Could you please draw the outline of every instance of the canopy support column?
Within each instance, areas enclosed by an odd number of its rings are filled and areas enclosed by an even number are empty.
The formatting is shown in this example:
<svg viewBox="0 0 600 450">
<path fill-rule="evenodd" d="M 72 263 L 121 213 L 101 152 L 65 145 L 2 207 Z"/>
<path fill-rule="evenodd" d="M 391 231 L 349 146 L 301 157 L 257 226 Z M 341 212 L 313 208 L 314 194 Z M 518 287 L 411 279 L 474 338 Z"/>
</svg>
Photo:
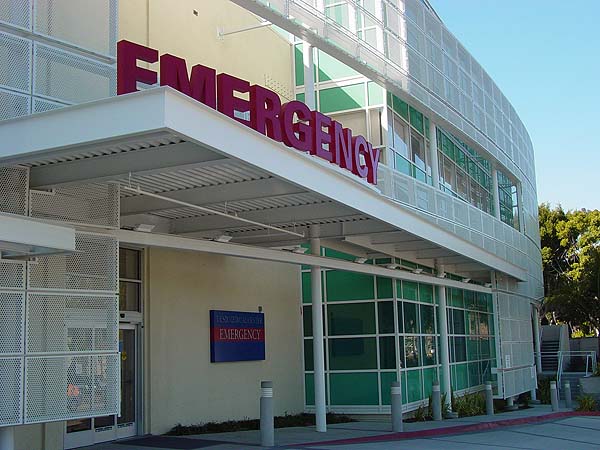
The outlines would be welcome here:
<svg viewBox="0 0 600 450">
<path fill-rule="evenodd" d="M 441 369 L 441 383 L 442 393 L 445 394 L 445 404 L 450 407 L 451 403 L 451 385 L 448 336 L 447 319 L 447 311 L 446 288 L 438 285 L 436 288 L 437 290 L 438 302 L 438 327 L 440 335 L 440 349 L 439 349 Z M 437 266 L 437 275 L 440 277 L 444 276 L 444 271 L 443 266 Z"/>
</svg>

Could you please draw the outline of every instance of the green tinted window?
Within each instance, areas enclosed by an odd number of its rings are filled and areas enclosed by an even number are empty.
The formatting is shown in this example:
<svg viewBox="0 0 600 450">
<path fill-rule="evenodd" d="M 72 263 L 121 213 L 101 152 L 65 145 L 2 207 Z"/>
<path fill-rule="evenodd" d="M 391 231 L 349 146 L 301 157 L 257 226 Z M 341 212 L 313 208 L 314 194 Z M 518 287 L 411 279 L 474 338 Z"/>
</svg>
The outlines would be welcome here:
<svg viewBox="0 0 600 450">
<path fill-rule="evenodd" d="M 335 374 L 330 374 L 330 396 L 332 405 L 376 405 L 379 403 L 378 380 L 378 373 L 337 373 Z"/>
<path fill-rule="evenodd" d="M 304 306 L 303 308 L 303 312 L 302 316 L 303 320 L 303 327 L 304 337 L 308 337 L 313 335 L 312 324 L 312 306 Z"/>
<path fill-rule="evenodd" d="M 349 77 L 360 75 L 356 71 L 324 52 L 318 51 L 318 58 L 319 81 L 326 81 Z"/>
<path fill-rule="evenodd" d="M 412 370 L 407 372 L 407 382 L 408 398 L 408 402 L 413 402 L 421 400 L 423 398 L 421 370 Z"/>
<path fill-rule="evenodd" d="M 403 281 L 402 292 L 402 298 L 408 300 L 418 300 L 418 284 L 414 282 L 408 281 Z"/>
<path fill-rule="evenodd" d="M 380 358 L 380 369 L 396 369 L 396 362 L 395 339 L 392 335 L 388 337 L 383 337 L 379 338 Z"/>
<path fill-rule="evenodd" d="M 407 121 L 409 121 L 409 107 L 407 103 L 401 100 L 397 97 L 393 95 L 393 110 L 397 113 Z"/>
<path fill-rule="evenodd" d="M 329 339 L 329 352 L 330 370 L 336 370 L 377 369 L 377 361 L 376 338 L 338 338 L 336 339 Z"/>
<path fill-rule="evenodd" d="M 455 366 L 456 370 L 456 386 L 455 390 L 459 390 L 466 389 L 469 385 L 468 375 L 467 364 L 458 364 Z"/>
<path fill-rule="evenodd" d="M 375 298 L 373 277 L 369 275 L 335 270 L 326 271 L 327 289 L 327 301 L 364 300 L 370 300 Z"/>
<path fill-rule="evenodd" d="M 384 90 L 380 86 L 373 82 L 368 82 L 368 99 L 369 105 L 379 105 L 383 104 L 384 96 Z"/>
<path fill-rule="evenodd" d="M 393 298 L 393 294 L 392 279 L 389 278 L 377 277 L 377 298 L 381 299 L 384 298 Z"/>
<path fill-rule="evenodd" d="M 302 297 L 303 303 L 312 303 L 311 284 L 311 272 L 303 272 L 301 275 L 301 281 Z"/>
<path fill-rule="evenodd" d="M 311 372 L 311 374 L 305 374 L 305 399 L 306 405 L 314 405 L 314 376 Z"/>
<path fill-rule="evenodd" d="M 467 340 L 467 352 L 468 360 L 471 361 L 475 361 L 481 359 L 479 348 L 479 338 L 475 337 L 468 337 Z"/>
<path fill-rule="evenodd" d="M 404 341 L 405 355 L 406 367 L 417 367 L 421 365 L 420 362 L 421 361 L 420 354 L 421 347 L 420 344 L 420 338 L 416 336 L 405 336 Z"/>
<path fill-rule="evenodd" d="M 433 383 L 438 379 L 437 372 L 436 368 L 427 368 L 422 371 L 423 376 L 424 394 L 424 398 L 428 398 L 431 395 Z"/>
<path fill-rule="evenodd" d="M 419 284 L 419 298 L 421 302 L 434 303 L 434 287 L 431 285 L 423 284 Z"/>
<path fill-rule="evenodd" d="M 384 372 L 380 373 L 381 385 L 381 389 L 382 405 L 389 405 L 391 402 L 391 387 L 392 383 L 397 381 L 397 376 L 396 372 Z M 404 386 L 401 391 L 405 391 Z"/>
<path fill-rule="evenodd" d="M 436 357 L 436 338 L 433 336 L 422 336 L 421 339 L 422 346 L 423 366 L 429 366 L 437 364 Z"/>
<path fill-rule="evenodd" d="M 481 384 L 480 370 L 480 366 L 479 363 L 475 362 L 474 363 L 470 363 L 468 364 L 469 380 L 469 386 L 477 386 Z"/>
<path fill-rule="evenodd" d="M 417 312 L 417 304 L 408 302 L 403 302 L 404 310 L 404 332 L 408 334 L 409 333 L 419 333 L 418 321 Z"/>
<path fill-rule="evenodd" d="M 320 111 L 326 113 L 361 108 L 366 106 L 364 85 L 362 83 L 355 85 L 325 89 L 319 91 L 320 105 Z"/>
<path fill-rule="evenodd" d="M 393 302 L 377 302 L 378 314 L 378 319 L 379 333 L 381 334 L 394 333 L 394 323 Z"/>
<path fill-rule="evenodd" d="M 465 335 L 465 323 L 464 310 L 452 309 L 452 329 L 454 334 Z"/>
<path fill-rule="evenodd" d="M 305 370 L 308 371 L 313 371 L 314 369 L 313 345 L 313 340 L 311 339 L 305 339 L 304 342 L 304 354 Z"/>
<path fill-rule="evenodd" d="M 453 306 L 460 307 L 464 307 L 463 292 L 461 289 L 451 288 L 450 291 L 450 305 Z"/>
<path fill-rule="evenodd" d="M 296 86 L 300 86 L 304 84 L 304 67 L 302 49 L 302 44 L 294 46 L 295 73 Z"/>
<path fill-rule="evenodd" d="M 410 124 L 417 130 L 422 134 L 424 133 L 424 122 L 423 115 L 415 109 L 411 107 L 409 108 L 410 116 Z"/>
<path fill-rule="evenodd" d="M 327 309 L 328 317 L 328 325 L 329 335 L 375 334 L 375 304 L 371 302 L 369 303 L 341 304 L 340 305 L 330 304 Z"/>
<path fill-rule="evenodd" d="M 420 305 L 421 319 L 421 332 L 425 334 L 434 334 L 435 332 L 434 307 L 426 305 Z"/>
<path fill-rule="evenodd" d="M 454 349 L 454 358 L 455 362 L 463 362 L 467 360 L 466 347 L 466 337 L 455 337 L 452 338 Z"/>
</svg>

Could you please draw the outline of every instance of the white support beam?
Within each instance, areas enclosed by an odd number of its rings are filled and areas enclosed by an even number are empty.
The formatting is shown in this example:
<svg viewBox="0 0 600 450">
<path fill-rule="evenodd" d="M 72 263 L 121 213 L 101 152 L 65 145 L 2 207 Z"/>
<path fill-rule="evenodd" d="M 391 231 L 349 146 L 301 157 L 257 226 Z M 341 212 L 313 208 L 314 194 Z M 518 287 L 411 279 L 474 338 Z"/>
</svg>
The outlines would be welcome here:
<svg viewBox="0 0 600 450">
<path fill-rule="evenodd" d="M 441 385 L 442 391 L 445 395 L 446 403 L 446 407 L 451 407 L 451 384 L 450 369 L 449 346 L 448 337 L 447 314 L 447 309 L 446 288 L 443 286 L 437 286 L 438 308 L 438 328 L 440 335 L 440 353 Z M 436 267 L 437 275 L 441 275 L 445 272 L 443 266 Z"/>
</svg>

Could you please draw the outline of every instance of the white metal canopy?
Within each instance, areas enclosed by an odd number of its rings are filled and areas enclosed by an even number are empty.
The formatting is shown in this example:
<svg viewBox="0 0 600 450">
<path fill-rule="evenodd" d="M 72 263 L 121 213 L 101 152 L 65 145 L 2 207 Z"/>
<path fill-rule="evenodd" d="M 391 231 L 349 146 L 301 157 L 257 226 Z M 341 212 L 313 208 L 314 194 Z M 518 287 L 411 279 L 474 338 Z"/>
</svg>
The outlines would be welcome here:
<svg viewBox="0 0 600 450">
<path fill-rule="evenodd" d="M 436 260 L 449 271 L 487 282 L 491 268 L 521 280 L 526 278 L 525 270 L 442 228 L 416 212 L 382 195 L 379 190 L 346 171 L 319 159 L 286 147 L 170 88 L 164 87 L 75 106 L 0 123 L 0 164 L 20 164 L 30 167 L 31 189 L 52 189 L 84 183 L 117 183 L 130 189 L 121 189 L 121 227 L 133 229 L 142 224 L 154 225 L 154 231 L 188 237 L 213 239 L 222 235 L 232 236 L 233 242 L 262 247 L 285 247 L 306 241 L 306 227 L 319 224 L 323 245 L 370 258 L 388 254 L 432 266 Z M 156 195 L 152 196 L 139 195 L 136 189 Z"/>
</svg>

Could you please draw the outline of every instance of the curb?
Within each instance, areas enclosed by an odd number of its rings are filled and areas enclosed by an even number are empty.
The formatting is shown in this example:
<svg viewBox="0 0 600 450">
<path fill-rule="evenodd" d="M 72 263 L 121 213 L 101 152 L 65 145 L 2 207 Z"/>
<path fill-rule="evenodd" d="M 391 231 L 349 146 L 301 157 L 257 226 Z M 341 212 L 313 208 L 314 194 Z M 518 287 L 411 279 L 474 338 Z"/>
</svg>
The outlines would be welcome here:
<svg viewBox="0 0 600 450">
<path fill-rule="evenodd" d="M 473 424 L 430 429 L 426 430 L 392 433 L 374 436 L 324 441 L 320 441 L 308 443 L 304 443 L 285 447 L 302 447 L 322 445 L 332 445 L 355 444 L 392 441 L 410 439 L 426 438 L 430 437 L 491 430 L 498 428 L 507 427 L 518 425 L 532 424 L 570 417 L 581 416 L 600 416 L 600 412 L 588 412 L 566 411 L 537 416 L 526 417 Z"/>
</svg>

